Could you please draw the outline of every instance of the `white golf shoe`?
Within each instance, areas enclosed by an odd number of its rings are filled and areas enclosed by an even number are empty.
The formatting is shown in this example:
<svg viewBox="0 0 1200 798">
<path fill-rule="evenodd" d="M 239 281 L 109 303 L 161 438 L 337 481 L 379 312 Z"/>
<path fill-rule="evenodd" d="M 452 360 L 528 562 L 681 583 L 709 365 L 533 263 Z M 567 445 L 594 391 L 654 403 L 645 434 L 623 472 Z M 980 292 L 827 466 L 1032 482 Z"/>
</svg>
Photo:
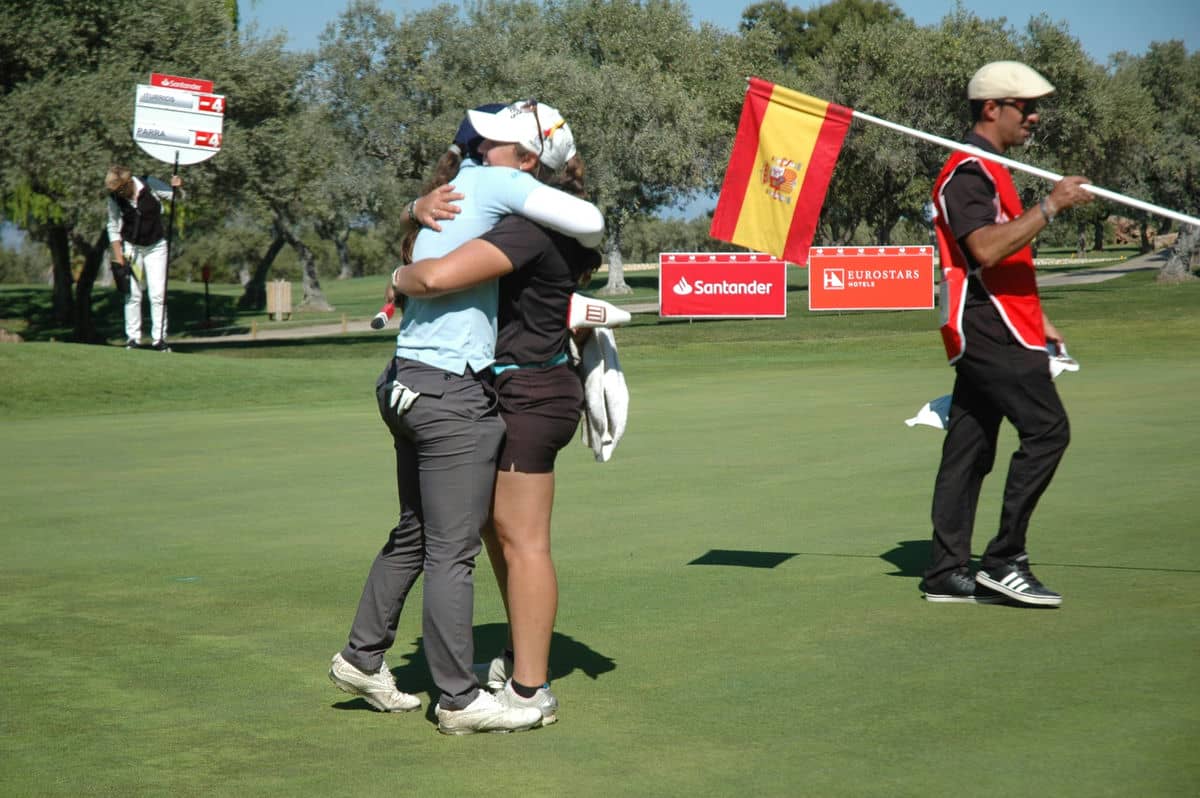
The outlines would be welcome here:
<svg viewBox="0 0 1200 798">
<path fill-rule="evenodd" d="M 502 652 L 489 662 L 483 663 L 473 663 L 472 670 L 481 686 L 494 694 L 504 689 L 506 683 L 513 673 L 513 660 Z"/>
<path fill-rule="evenodd" d="M 472 703 L 461 710 L 447 710 L 439 705 L 436 710 L 439 732 L 450 735 L 465 735 L 479 732 L 502 733 L 527 730 L 542 724 L 542 712 L 535 707 L 514 708 L 501 701 L 495 696 L 485 690 L 480 690 Z"/>
<path fill-rule="evenodd" d="M 329 677 L 333 684 L 346 693 L 361 697 L 378 710 L 385 712 L 403 712 L 417 710 L 420 706 L 420 701 L 416 696 L 399 691 L 396 686 L 392 675 L 385 661 L 381 666 L 380 670 L 373 674 L 367 674 L 346 661 L 340 652 L 333 657 L 329 671 Z"/>
<path fill-rule="evenodd" d="M 517 694 L 514 689 L 510 678 L 505 685 L 503 690 L 497 694 L 498 701 L 512 708 L 537 708 L 542 715 L 541 726 L 554 724 L 557 720 L 558 701 L 549 688 L 549 684 L 543 684 L 531 698 L 525 698 Z"/>
</svg>

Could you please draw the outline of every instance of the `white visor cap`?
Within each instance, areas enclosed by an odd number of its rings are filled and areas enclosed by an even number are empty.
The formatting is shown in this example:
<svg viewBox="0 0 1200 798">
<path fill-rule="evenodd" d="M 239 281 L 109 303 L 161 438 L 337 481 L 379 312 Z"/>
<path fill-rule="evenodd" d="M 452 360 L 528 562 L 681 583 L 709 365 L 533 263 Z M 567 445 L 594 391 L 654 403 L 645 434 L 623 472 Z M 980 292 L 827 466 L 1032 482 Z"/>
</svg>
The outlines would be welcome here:
<svg viewBox="0 0 1200 798">
<path fill-rule="evenodd" d="M 548 105 L 534 101 L 522 101 L 510 105 L 494 113 L 490 113 L 468 110 L 468 118 L 479 135 L 488 140 L 503 143 L 517 143 L 530 152 L 537 153 L 542 164 L 558 172 L 576 153 L 574 139 L 570 127 L 556 109 Z"/>
</svg>

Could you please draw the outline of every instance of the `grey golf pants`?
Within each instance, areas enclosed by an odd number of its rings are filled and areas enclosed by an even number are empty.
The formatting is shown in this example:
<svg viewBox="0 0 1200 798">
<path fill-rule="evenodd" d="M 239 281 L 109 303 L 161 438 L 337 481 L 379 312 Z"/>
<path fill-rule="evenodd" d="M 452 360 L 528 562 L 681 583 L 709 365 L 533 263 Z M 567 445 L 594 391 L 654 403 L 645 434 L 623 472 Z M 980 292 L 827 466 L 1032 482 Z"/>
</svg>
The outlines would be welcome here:
<svg viewBox="0 0 1200 798">
<path fill-rule="evenodd" d="M 463 709 L 475 699 L 479 688 L 471 669 L 473 658 L 473 572 L 481 544 L 480 532 L 489 517 L 497 452 L 505 433 L 493 390 L 470 372 L 461 376 L 408 359 L 394 358 L 375 386 L 381 414 L 393 436 L 396 453 L 398 491 L 401 508 L 399 520 L 370 568 L 343 657 L 364 672 L 377 672 L 395 639 L 400 611 L 419 574 L 424 573 L 423 642 L 431 677 L 441 693 L 440 705 L 449 710 Z M 421 394 L 406 412 L 399 414 L 388 402 L 396 381 Z"/>
</svg>

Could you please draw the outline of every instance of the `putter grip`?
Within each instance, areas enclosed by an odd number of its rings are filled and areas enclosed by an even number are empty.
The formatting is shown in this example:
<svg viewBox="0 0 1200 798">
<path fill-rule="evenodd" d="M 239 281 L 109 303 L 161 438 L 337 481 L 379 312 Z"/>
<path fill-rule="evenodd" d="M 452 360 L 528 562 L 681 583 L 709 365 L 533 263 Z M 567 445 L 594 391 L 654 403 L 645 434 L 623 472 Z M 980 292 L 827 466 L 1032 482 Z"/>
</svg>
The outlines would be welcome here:
<svg viewBox="0 0 1200 798">
<path fill-rule="evenodd" d="M 385 328 L 393 316 L 395 308 L 395 303 L 389 302 L 384 305 L 372 320 L 370 325 L 372 329 L 379 330 Z"/>
</svg>

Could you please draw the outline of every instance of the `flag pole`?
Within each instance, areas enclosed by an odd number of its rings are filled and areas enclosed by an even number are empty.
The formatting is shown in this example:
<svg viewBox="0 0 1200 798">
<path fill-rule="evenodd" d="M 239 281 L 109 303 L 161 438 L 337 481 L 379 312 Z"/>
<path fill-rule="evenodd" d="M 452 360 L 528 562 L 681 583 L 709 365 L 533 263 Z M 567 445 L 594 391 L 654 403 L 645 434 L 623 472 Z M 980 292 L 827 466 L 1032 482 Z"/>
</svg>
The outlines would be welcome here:
<svg viewBox="0 0 1200 798">
<path fill-rule="evenodd" d="M 945 147 L 975 155 L 981 158 L 999 163 L 1009 168 L 1035 175 L 1053 182 L 1059 182 L 1063 176 L 1050 171 L 1019 162 L 975 147 L 930 134 L 876 117 L 856 110 L 852 110 L 853 117 Z M 1080 187 L 1096 196 L 1187 224 L 1200 226 L 1200 218 L 1190 216 L 1155 205 L 1087 183 Z"/>
</svg>

